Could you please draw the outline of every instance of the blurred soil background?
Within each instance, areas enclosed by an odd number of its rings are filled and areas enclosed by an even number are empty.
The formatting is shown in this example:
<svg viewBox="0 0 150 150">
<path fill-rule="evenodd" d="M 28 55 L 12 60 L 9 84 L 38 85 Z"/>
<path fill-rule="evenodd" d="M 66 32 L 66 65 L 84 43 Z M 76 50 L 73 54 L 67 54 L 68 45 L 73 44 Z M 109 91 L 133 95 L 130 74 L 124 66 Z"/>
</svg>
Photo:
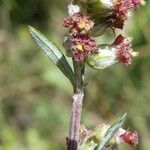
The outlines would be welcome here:
<svg viewBox="0 0 150 150">
<path fill-rule="evenodd" d="M 63 18 L 67 16 L 67 5 L 70 1 L 64 0 L 0 0 L 0 150 L 65 150 L 66 137 L 68 133 L 70 118 L 72 89 L 68 80 L 62 74 L 49 60 L 43 53 L 31 37 L 28 31 L 28 25 L 33 26 L 42 31 L 47 37 L 52 39 L 64 50 L 61 44 L 67 31 L 62 25 Z M 115 65 L 103 71 L 96 71 L 87 67 L 86 72 L 87 87 L 82 120 L 87 127 L 92 128 L 104 121 L 109 123 L 114 120 L 118 116 L 126 112 L 128 113 L 128 120 L 124 127 L 139 131 L 140 141 L 137 150 L 150 150 L 150 4 L 147 0 L 147 5 L 138 9 L 126 24 L 125 33 L 133 37 L 134 50 L 139 51 L 141 55 L 134 60 L 132 65 L 128 67 L 121 64 Z M 110 30 L 108 33 L 97 39 L 99 43 L 111 43 L 115 37 Z M 121 145 L 121 150 L 130 150 L 131 148 L 126 145 Z"/>
</svg>

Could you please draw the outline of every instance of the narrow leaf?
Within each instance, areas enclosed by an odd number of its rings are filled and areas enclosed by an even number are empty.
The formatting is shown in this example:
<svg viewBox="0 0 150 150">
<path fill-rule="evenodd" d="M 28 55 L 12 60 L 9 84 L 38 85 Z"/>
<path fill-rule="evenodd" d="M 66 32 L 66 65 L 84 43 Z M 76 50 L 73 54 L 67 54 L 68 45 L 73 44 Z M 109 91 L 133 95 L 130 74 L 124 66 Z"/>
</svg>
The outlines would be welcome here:
<svg viewBox="0 0 150 150">
<path fill-rule="evenodd" d="M 95 149 L 96 150 L 104 150 L 105 147 L 111 139 L 116 133 L 120 127 L 122 127 L 123 124 L 127 116 L 127 113 L 125 113 L 122 117 L 118 118 L 115 122 L 107 131 L 104 138 L 103 139 Z"/>
<path fill-rule="evenodd" d="M 73 85 L 74 81 L 74 79 L 75 77 L 73 72 L 71 68 L 64 55 L 63 54 L 55 44 L 51 41 L 50 41 L 43 35 L 37 30 L 34 28 L 30 26 L 29 25 L 29 30 L 32 36 L 38 44 L 42 49 L 44 52 L 49 58 L 63 73 L 70 81 Z"/>
</svg>

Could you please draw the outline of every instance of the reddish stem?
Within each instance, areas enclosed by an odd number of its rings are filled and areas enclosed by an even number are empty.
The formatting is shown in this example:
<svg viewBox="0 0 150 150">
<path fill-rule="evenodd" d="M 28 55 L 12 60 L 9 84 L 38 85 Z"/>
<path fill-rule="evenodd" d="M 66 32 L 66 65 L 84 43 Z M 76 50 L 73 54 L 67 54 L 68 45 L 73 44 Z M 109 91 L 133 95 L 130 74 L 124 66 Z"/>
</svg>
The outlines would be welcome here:
<svg viewBox="0 0 150 150">
<path fill-rule="evenodd" d="M 84 93 L 79 91 L 79 92 L 74 94 L 73 97 L 72 115 L 71 122 L 69 137 L 68 144 L 68 150 L 78 150 L 79 135 L 80 123 L 81 117 L 82 107 L 82 103 L 84 95 Z"/>
<path fill-rule="evenodd" d="M 76 77 L 76 86 L 74 88 L 73 102 L 72 107 L 72 112 L 70 128 L 69 136 L 67 146 L 67 150 L 79 150 L 79 144 L 78 146 L 79 140 L 79 136 L 80 122 L 81 118 L 82 106 L 84 95 L 84 84 L 83 86 L 84 78 L 84 65 L 82 64 L 78 64 L 78 63 L 74 61 L 74 70 Z"/>
</svg>

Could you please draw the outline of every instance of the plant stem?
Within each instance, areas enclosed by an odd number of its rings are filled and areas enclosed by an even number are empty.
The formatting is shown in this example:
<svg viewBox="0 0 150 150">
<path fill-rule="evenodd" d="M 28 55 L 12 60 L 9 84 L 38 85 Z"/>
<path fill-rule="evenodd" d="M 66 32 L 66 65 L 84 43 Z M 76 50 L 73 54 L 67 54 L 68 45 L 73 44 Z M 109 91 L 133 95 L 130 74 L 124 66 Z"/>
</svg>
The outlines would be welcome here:
<svg viewBox="0 0 150 150">
<path fill-rule="evenodd" d="M 74 72 L 76 76 L 76 85 L 74 87 L 73 101 L 72 110 L 71 122 L 69 136 L 68 142 L 68 146 L 67 150 L 79 150 L 79 144 L 78 146 L 79 140 L 79 136 L 80 122 L 81 118 L 82 106 L 84 95 L 84 64 L 80 64 L 74 61 L 73 60 L 74 68 Z"/>
</svg>

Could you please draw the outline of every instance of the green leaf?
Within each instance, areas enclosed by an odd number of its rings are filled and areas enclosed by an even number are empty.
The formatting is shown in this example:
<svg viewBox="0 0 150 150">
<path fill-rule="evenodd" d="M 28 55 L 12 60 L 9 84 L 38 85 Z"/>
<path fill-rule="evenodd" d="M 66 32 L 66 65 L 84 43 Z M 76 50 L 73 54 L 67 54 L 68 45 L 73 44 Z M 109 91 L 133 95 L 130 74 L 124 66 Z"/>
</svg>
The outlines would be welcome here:
<svg viewBox="0 0 150 150">
<path fill-rule="evenodd" d="M 75 76 L 71 68 L 64 55 L 63 54 L 55 44 L 51 41 L 50 41 L 43 35 L 37 30 L 34 28 L 30 26 L 29 25 L 29 30 L 32 36 L 38 44 L 42 49 L 44 52 L 49 58 L 63 73 L 70 81 L 73 85 L 74 84 L 75 78 Z"/>
<path fill-rule="evenodd" d="M 116 133 L 120 127 L 122 127 L 123 124 L 127 116 L 127 113 L 125 113 L 122 117 L 118 118 L 115 122 L 107 131 L 104 138 L 98 145 L 95 149 L 96 150 L 104 150 L 105 147 L 111 139 Z"/>
</svg>

